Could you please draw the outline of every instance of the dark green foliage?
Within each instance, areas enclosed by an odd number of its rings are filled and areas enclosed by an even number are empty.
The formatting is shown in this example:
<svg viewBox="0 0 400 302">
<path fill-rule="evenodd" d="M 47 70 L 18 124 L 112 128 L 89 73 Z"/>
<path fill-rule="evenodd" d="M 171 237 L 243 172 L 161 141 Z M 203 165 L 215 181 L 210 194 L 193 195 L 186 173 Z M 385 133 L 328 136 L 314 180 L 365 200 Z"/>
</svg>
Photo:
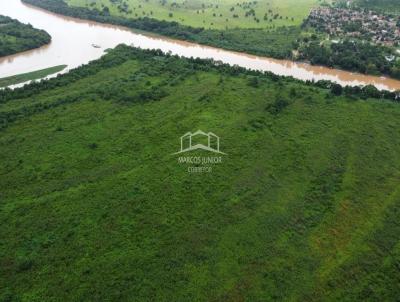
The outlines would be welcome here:
<svg viewBox="0 0 400 302">
<path fill-rule="evenodd" d="M 258 87 L 259 87 L 259 78 L 257 77 L 250 77 L 248 81 L 248 85 L 255 88 Z"/>
<path fill-rule="evenodd" d="M 46 44 L 50 43 L 51 39 L 50 35 L 46 32 L 42 30 L 35 29 L 30 25 L 23 24 L 15 20 L 5 16 L 0 16 L 0 56 L 4 56 L 28 50 L 32 49 L 37 48 Z"/>
<path fill-rule="evenodd" d="M 280 59 L 291 58 L 292 54 L 293 44 L 299 36 L 301 31 L 300 28 L 294 27 L 283 27 L 272 30 L 254 29 L 228 29 L 223 31 L 217 30 L 205 30 L 192 39 L 195 42 L 206 44 L 222 48 L 227 49 L 272 57 Z"/>
<path fill-rule="evenodd" d="M 378 11 L 381 11 L 387 13 L 395 13 L 399 14 L 400 12 L 400 8 L 399 1 L 397 0 L 355 0 L 356 4 L 361 7 Z"/>
<path fill-rule="evenodd" d="M 89 143 L 89 148 L 93 150 L 98 148 L 98 144 L 96 143 L 91 143 L 90 145 Z"/>
<path fill-rule="evenodd" d="M 346 40 L 339 43 L 334 43 L 329 46 L 321 46 L 319 41 L 311 42 L 301 48 L 301 59 L 309 60 L 312 64 L 323 65 L 339 68 L 346 70 L 369 74 L 379 75 L 383 74 L 400 79 L 400 61 L 389 61 L 385 58 L 393 52 L 385 47 L 357 41 Z"/>
<path fill-rule="evenodd" d="M 334 95 L 339 96 L 342 94 L 343 90 L 342 86 L 338 84 L 333 84 L 331 88 L 331 91 Z"/>
<path fill-rule="evenodd" d="M 269 112 L 274 115 L 276 115 L 283 111 L 289 104 L 289 101 L 286 99 L 280 96 L 278 96 L 273 103 L 269 104 L 266 109 Z"/>
</svg>

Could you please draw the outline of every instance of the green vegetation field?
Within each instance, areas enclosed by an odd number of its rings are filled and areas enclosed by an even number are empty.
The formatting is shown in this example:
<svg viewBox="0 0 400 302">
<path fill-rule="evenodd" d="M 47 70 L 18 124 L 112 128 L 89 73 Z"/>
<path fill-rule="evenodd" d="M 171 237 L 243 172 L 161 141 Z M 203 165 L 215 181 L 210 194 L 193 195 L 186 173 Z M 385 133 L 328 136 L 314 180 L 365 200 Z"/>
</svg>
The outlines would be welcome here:
<svg viewBox="0 0 400 302">
<path fill-rule="evenodd" d="M 220 29 L 231 28 L 264 28 L 284 26 L 300 25 L 308 15 L 311 8 L 318 4 L 318 0 L 279 0 L 257 1 L 217 0 L 178 0 L 176 1 L 168 0 L 101 0 L 97 1 L 89 0 L 68 0 L 69 5 L 80 6 L 85 6 L 89 8 L 97 8 L 101 10 L 107 7 L 111 14 L 125 17 L 136 18 L 147 16 L 161 20 L 166 20 L 175 21 L 188 26 Z"/>
<path fill-rule="evenodd" d="M 398 129 L 400 110 L 398 103 L 349 95 L 335 96 L 328 90 L 295 81 L 224 66 L 217 68 L 204 61 L 180 59 L 119 46 L 100 60 L 56 79 L 19 90 L 0 92 L 0 301 L 346 301 L 397 301 L 400 288 L 400 223 L 400 135 Z M 215 165 L 212 173 L 190 174 L 173 153 L 179 150 L 181 134 L 199 129 L 213 132 L 221 137 L 221 150 L 226 153 L 221 164 Z"/>
<path fill-rule="evenodd" d="M 32 26 L 21 23 L 18 21 L 5 16 L 0 16 L 0 57 L 28 50 L 42 46 L 46 44 L 50 43 L 51 39 L 50 35 L 44 31 L 33 28 Z"/>
<path fill-rule="evenodd" d="M 52 74 L 54 74 L 61 71 L 67 67 L 66 65 L 58 65 L 60 66 L 56 66 L 32 72 L 17 75 L 3 78 L 0 78 L 0 87 L 4 87 L 21 83 L 38 79 L 44 78 Z"/>
</svg>

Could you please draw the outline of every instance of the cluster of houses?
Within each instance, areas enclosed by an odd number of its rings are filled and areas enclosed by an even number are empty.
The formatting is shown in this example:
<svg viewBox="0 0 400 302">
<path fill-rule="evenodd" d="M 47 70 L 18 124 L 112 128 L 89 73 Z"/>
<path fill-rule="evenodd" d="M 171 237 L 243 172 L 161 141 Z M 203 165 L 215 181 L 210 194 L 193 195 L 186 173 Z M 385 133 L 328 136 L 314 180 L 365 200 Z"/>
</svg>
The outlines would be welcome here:
<svg viewBox="0 0 400 302">
<path fill-rule="evenodd" d="M 308 24 L 333 36 L 337 37 L 341 37 L 345 36 L 365 39 L 381 45 L 392 46 L 396 46 L 400 45 L 400 20 L 398 16 L 391 16 L 379 14 L 371 11 L 334 8 L 328 8 L 320 7 L 312 10 L 307 20 Z"/>
</svg>

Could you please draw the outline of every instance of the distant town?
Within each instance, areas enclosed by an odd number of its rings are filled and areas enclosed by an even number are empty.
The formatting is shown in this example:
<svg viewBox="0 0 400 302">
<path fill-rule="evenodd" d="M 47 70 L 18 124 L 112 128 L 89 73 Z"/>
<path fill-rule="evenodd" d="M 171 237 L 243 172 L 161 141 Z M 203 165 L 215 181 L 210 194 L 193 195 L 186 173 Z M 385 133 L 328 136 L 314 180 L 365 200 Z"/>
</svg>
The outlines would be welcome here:
<svg viewBox="0 0 400 302">
<path fill-rule="evenodd" d="M 383 15 L 372 11 L 335 8 L 323 8 L 319 7 L 312 10 L 306 22 L 311 26 L 327 33 L 333 37 L 348 37 L 361 38 L 372 42 L 376 44 L 388 46 L 400 46 L 400 17 L 398 16 Z"/>
</svg>

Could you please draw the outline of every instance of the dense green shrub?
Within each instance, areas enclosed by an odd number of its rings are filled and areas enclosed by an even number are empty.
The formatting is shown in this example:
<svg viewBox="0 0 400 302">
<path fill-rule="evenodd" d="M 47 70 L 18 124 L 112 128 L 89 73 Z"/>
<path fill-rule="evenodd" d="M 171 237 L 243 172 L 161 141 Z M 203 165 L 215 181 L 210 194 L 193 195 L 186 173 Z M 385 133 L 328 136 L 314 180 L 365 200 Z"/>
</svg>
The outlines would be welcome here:
<svg viewBox="0 0 400 302">
<path fill-rule="evenodd" d="M 0 56 L 4 56 L 28 50 L 42 46 L 51 42 L 51 37 L 48 33 L 43 30 L 35 29 L 31 25 L 23 24 L 16 20 L 5 16 L 0 16 Z"/>
</svg>

